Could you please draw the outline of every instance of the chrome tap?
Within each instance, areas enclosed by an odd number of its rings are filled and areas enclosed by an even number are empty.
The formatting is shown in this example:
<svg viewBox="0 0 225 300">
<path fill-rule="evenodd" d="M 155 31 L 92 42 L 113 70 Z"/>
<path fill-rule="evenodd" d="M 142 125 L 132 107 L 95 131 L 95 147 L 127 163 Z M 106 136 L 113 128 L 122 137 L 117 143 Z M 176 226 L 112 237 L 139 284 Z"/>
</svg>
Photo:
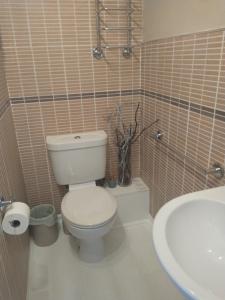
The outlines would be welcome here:
<svg viewBox="0 0 225 300">
<path fill-rule="evenodd" d="M 12 204 L 12 200 L 5 200 L 4 196 L 1 196 L 0 199 L 0 210 L 2 211 L 8 206 Z"/>
</svg>

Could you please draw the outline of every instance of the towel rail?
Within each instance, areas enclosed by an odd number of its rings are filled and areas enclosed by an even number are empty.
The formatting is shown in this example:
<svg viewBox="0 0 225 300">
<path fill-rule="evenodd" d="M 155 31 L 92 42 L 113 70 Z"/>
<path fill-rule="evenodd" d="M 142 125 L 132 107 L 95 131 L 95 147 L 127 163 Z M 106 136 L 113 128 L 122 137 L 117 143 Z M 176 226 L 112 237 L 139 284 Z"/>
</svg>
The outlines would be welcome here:
<svg viewBox="0 0 225 300">
<path fill-rule="evenodd" d="M 93 56 L 97 59 L 99 60 L 103 58 L 104 56 L 104 50 L 103 52 L 104 47 L 102 47 L 102 35 L 101 35 L 103 31 L 108 31 L 127 32 L 127 44 L 123 48 L 119 46 L 118 48 L 122 48 L 122 53 L 125 58 L 130 58 L 132 54 L 132 32 L 135 28 L 132 27 L 132 14 L 134 10 L 132 6 L 131 0 L 127 0 L 127 6 L 125 7 L 105 7 L 101 0 L 95 0 L 96 6 L 96 21 L 97 41 L 97 45 L 96 47 L 92 49 Z M 102 26 L 101 16 L 104 11 L 108 12 L 110 11 L 121 12 L 119 11 L 127 12 L 127 20 L 126 25 L 128 26 L 118 27 Z M 115 48 L 116 47 L 107 47 L 107 49 Z"/>
<path fill-rule="evenodd" d="M 101 47 L 104 49 L 114 49 L 119 48 L 123 49 L 128 46 L 124 45 L 102 45 Z M 138 47 L 138 45 L 130 45 L 130 48 Z"/>
<path fill-rule="evenodd" d="M 134 28 L 130 27 L 101 27 L 101 30 L 108 31 L 129 31 L 134 30 Z"/>
<path fill-rule="evenodd" d="M 116 8 L 104 7 L 100 10 L 103 11 L 108 11 L 106 12 L 111 11 L 124 11 L 128 13 L 133 13 L 134 11 L 134 9 L 127 10 L 129 9 L 125 8 Z"/>
</svg>

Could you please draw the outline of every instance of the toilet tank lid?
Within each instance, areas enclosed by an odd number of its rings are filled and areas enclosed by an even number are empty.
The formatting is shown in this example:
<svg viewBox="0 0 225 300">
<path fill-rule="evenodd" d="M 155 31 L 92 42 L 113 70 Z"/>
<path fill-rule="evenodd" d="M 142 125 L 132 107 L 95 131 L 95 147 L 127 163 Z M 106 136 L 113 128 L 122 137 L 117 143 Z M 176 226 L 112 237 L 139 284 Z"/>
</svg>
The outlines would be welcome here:
<svg viewBox="0 0 225 300">
<path fill-rule="evenodd" d="M 93 147 L 105 145 L 107 142 L 107 135 L 104 130 L 101 130 L 97 131 L 85 132 L 69 134 L 61 135 L 46 136 L 46 139 L 47 149 L 53 151 L 69 150 L 76 149 Z"/>
</svg>

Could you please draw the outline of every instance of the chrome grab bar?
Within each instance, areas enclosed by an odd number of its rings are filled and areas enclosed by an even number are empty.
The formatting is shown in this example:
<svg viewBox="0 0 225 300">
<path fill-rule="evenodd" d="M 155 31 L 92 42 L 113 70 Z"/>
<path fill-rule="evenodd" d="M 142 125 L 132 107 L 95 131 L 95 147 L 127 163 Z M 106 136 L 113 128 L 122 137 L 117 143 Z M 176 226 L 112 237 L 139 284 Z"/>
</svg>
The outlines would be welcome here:
<svg viewBox="0 0 225 300">
<path fill-rule="evenodd" d="M 159 130 L 154 134 L 153 133 L 152 138 L 156 141 L 161 144 L 165 147 L 169 149 L 170 151 L 174 153 L 182 159 L 187 161 L 199 169 L 204 175 L 208 175 L 211 174 L 215 176 L 215 178 L 220 179 L 221 179 L 224 177 L 225 173 L 224 167 L 219 163 L 216 162 L 208 169 L 203 168 L 200 164 L 193 159 L 186 155 L 181 153 L 166 143 L 162 141 L 163 135 L 165 134 L 161 131 Z"/>
</svg>

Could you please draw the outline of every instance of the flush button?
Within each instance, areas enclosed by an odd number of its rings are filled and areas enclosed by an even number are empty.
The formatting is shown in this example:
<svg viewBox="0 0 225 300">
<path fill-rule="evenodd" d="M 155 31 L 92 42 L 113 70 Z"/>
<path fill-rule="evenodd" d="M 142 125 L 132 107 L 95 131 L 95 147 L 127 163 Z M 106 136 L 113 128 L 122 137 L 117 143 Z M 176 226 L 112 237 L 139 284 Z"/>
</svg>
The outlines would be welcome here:
<svg viewBox="0 0 225 300">
<path fill-rule="evenodd" d="M 81 136 L 75 136 L 74 139 L 81 139 Z"/>
</svg>

